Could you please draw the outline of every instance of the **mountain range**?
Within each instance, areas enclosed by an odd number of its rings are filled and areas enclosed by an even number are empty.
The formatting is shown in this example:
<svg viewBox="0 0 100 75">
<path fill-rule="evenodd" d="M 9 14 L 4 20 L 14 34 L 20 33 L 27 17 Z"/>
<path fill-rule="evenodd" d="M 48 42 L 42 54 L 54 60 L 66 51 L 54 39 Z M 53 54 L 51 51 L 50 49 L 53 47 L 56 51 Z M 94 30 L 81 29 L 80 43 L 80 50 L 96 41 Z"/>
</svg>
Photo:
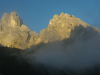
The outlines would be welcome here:
<svg viewBox="0 0 100 75">
<path fill-rule="evenodd" d="M 80 34 L 81 34 L 80 36 L 86 35 L 86 31 L 87 32 L 91 31 L 91 29 L 100 32 L 100 30 L 95 27 L 91 26 L 88 24 L 84 22 L 78 18 L 77 18 L 72 15 L 70 15 L 66 13 L 65 14 L 62 12 L 59 17 L 56 13 L 50 21 L 47 28 L 44 29 L 40 31 L 40 34 L 35 32 L 36 31 L 31 31 L 28 27 L 24 25 L 22 20 L 16 12 L 11 12 L 10 15 L 6 13 L 3 14 L 3 16 L 0 21 L 0 43 L 1 45 L 13 48 L 24 49 L 30 48 L 32 46 L 37 45 L 41 43 L 47 43 L 52 42 L 59 41 L 70 38 L 73 31 L 73 37 L 78 35 L 77 34 L 76 31 Z M 92 28 L 88 30 L 87 28 Z"/>
<path fill-rule="evenodd" d="M 0 75 L 100 75 L 100 30 L 97 28 L 89 25 L 78 18 L 75 17 L 66 13 L 65 14 L 62 12 L 59 17 L 59 15 L 55 14 L 48 24 L 48 27 L 40 31 L 40 33 L 36 33 L 35 31 L 31 31 L 28 27 L 24 25 L 22 20 L 16 12 L 11 12 L 10 15 L 6 13 L 3 14 L 3 16 L 0 21 Z"/>
</svg>

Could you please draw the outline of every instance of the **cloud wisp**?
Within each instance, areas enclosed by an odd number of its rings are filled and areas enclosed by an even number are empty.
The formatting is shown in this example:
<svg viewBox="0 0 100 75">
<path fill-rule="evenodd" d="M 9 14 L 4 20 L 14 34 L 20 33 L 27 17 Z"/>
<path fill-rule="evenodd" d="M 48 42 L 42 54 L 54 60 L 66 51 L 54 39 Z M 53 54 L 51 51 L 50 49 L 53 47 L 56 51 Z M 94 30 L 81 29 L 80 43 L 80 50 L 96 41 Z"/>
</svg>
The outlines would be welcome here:
<svg viewBox="0 0 100 75">
<path fill-rule="evenodd" d="M 35 47 L 31 47 L 30 49 L 31 53 L 30 54 L 26 54 L 25 59 L 27 58 L 29 63 L 32 64 L 34 64 L 34 62 L 38 64 L 43 64 L 45 66 L 66 70 L 67 72 L 67 70 L 71 70 L 79 73 L 80 72 L 85 70 L 88 69 L 94 68 L 94 66 L 99 65 L 100 61 L 100 45 L 99 47 L 100 41 L 100 31 L 98 29 L 90 27 L 85 28 L 82 26 L 78 26 L 80 27 L 74 27 L 76 28 L 72 31 L 69 39 L 65 39 L 61 41 L 58 41 L 50 43 L 44 44 L 40 44 L 39 46 Z M 32 52 L 33 50 L 33 54 Z"/>
</svg>

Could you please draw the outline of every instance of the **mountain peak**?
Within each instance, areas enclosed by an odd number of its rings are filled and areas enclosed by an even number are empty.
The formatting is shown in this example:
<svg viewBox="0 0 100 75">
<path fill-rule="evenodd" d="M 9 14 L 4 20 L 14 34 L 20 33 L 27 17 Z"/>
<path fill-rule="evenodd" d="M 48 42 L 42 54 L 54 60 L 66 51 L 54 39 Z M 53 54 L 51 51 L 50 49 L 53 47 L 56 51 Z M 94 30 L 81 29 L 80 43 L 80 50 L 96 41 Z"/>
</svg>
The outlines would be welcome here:
<svg viewBox="0 0 100 75">
<path fill-rule="evenodd" d="M 51 19 L 47 28 L 44 29 L 39 33 L 43 36 L 43 40 L 44 38 L 47 42 L 48 39 L 48 42 L 52 42 L 62 40 L 66 38 L 69 38 L 72 30 L 75 30 L 73 29 L 77 26 L 83 25 L 81 26 L 86 27 L 90 25 L 84 22 L 78 18 L 77 18 L 72 15 L 70 15 L 66 13 L 64 15 L 63 11 L 60 15 L 59 17 L 57 14 L 54 15 L 52 19 Z"/>
<path fill-rule="evenodd" d="M 4 13 L 2 19 L 1 18 L 2 26 L 13 27 L 21 27 L 23 23 L 22 19 L 20 19 L 19 15 L 15 12 L 11 12 L 10 15 L 6 13 Z"/>
<path fill-rule="evenodd" d="M 14 11 L 15 12 L 11 12 L 10 15 L 11 16 L 18 16 L 19 18 L 19 15 Z"/>
<path fill-rule="evenodd" d="M 2 20 L 6 20 L 9 19 L 10 15 L 8 13 L 4 13 L 2 19 Z"/>
<path fill-rule="evenodd" d="M 66 26 L 67 24 L 67 26 L 72 25 L 70 26 L 74 25 L 73 26 L 79 25 L 83 25 L 84 27 L 89 26 L 89 25 L 78 18 L 77 18 L 72 15 L 70 15 L 66 13 L 65 14 L 62 12 L 59 17 L 56 13 L 50 21 L 48 27 L 62 26 Z"/>
<path fill-rule="evenodd" d="M 18 48 L 23 49 L 28 48 L 32 45 L 36 45 L 41 43 L 42 42 L 46 43 L 51 42 L 59 41 L 70 38 L 70 34 L 71 34 L 74 29 L 75 31 L 75 27 L 78 27 L 80 29 L 85 28 L 89 26 L 90 28 L 90 25 L 84 22 L 78 18 L 77 18 L 72 15 L 70 15 L 66 13 L 65 14 L 62 12 L 59 17 L 56 13 L 50 21 L 48 27 L 40 31 L 40 34 L 37 33 L 30 30 L 29 29 L 27 26 L 23 25 L 23 23 L 22 19 L 20 19 L 19 15 L 15 12 L 11 12 L 10 15 L 6 13 L 5 12 L 0 22 L 0 39 L 3 39 L 0 42 L 1 44 L 5 46 Z M 80 27 L 81 25 L 82 27 L 82 28 Z"/>
<path fill-rule="evenodd" d="M 13 27 L 21 27 L 21 26 L 23 23 L 22 19 L 20 19 L 19 15 L 15 12 L 11 12 L 10 15 L 10 25 Z"/>
<path fill-rule="evenodd" d="M 59 17 L 64 16 L 64 12 L 63 11 L 60 15 L 61 16 Z"/>
<path fill-rule="evenodd" d="M 29 28 L 27 26 L 23 25 L 23 23 L 22 19 L 20 19 L 19 15 L 15 12 L 11 12 L 10 15 L 6 13 L 4 13 L 2 18 L 0 22 L 0 39 L 3 39 L 1 40 L 0 41 L 0 43 L 5 46 L 9 47 L 13 47 L 22 49 L 25 48 L 26 43 L 28 44 L 28 40 L 29 41 L 31 36 L 30 36 L 29 32 L 30 32 Z M 25 41 L 27 41 L 23 44 L 21 44 Z"/>
</svg>

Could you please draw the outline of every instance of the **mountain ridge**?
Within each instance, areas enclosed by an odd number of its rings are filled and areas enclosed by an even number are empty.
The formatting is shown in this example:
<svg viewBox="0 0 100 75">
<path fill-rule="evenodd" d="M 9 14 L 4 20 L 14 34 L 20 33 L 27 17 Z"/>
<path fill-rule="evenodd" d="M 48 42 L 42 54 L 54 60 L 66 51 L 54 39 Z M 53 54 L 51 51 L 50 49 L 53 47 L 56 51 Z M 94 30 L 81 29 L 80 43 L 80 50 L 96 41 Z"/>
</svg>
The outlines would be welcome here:
<svg viewBox="0 0 100 75">
<path fill-rule="evenodd" d="M 0 21 L 0 44 L 2 44 L 4 46 L 15 48 L 24 49 L 29 48 L 33 45 L 37 45 L 43 42 L 46 43 L 50 42 L 59 41 L 65 39 L 70 38 L 70 35 L 72 31 L 73 31 L 76 26 L 83 26 L 83 29 L 87 27 L 91 27 L 93 26 L 91 26 L 88 24 L 84 22 L 78 18 L 77 18 L 72 15 L 70 15 L 66 13 L 65 14 L 62 12 L 59 17 L 56 13 L 50 21 L 48 27 L 40 31 L 40 34 L 36 33 L 35 31 L 31 31 L 28 27 L 24 25 L 22 19 L 20 19 L 20 18 L 16 12 L 11 12 L 10 15 L 6 13 L 4 13 L 2 19 Z M 96 30 L 100 31 L 99 30 L 95 28 L 93 27 Z"/>
<path fill-rule="evenodd" d="M 16 12 L 12 12 L 12 17 L 9 16 L 11 15 L 6 14 L 4 15 L 8 15 L 7 18 L 4 18 L 0 20 L 0 55 L 1 59 L 0 66 L 0 73 L 3 74 L 7 75 L 10 74 L 14 75 L 25 74 L 31 74 L 40 75 L 38 74 L 47 75 L 73 75 L 95 75 L 100 74 L 100 30 L 97 28 L 89 25 L 78 18 L 75 17 L 66 13 L 61 13 L 61 15 L 60 16 L 56 15 L 53 16 L 53 19 L 50 20 L 48 27 L 42 30 L 41 30 L 40 34 L 36 33 L 35 31 L 31 31 L 28 27 L 23 24 L 22 20 L 21 20 Z M 6 46 L 7 47 L 2 47 L 2 46 Z"/>
</svg>

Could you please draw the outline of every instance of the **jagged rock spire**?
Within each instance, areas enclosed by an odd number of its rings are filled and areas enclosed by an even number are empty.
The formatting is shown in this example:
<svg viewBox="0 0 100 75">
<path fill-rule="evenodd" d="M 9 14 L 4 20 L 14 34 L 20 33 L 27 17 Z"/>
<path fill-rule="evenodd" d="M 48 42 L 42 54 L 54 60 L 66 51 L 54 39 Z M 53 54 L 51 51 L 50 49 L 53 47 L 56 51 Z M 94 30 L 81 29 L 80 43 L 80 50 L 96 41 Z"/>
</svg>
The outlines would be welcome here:
<svg viewBox="0 0 100 75">
<path fill-rule="evenodd" d="M 81 24 L 85 29 L 85 27 L 89 26 L 91 25 L 89 25 L 78 18 L 77 18 L 72 15 L 72 16 L 66 13 L 65 14 L 62 12 L 59 17 L 56 13 L 50 21 L 48 27 L 42 30 L 41 30 L 40 34 L 37 33 L 29 30 L 29 28 L 27 26 L 23 25 L 23 23 L 22 19 L 20 19 L 19 15 L 15 12 L 11 12 L 10 15 L 6 13 L 5 12 L 1 20 L 0 21 L 0 43 L 3 45 L 10 47 L 10 46 L 22 49 L 28 48 L 32 45 L 36 45 L 42 42 L 46 43 L 50 42 L 59 41 L 65 39 L 70 38 L 71 31 L 75 29 L 74 28 L 77 26 L 78 28 Z"/>
<path fill-rule="evenodd" d="M 8 13 L 4 13 L 2 19 L 4 21 L 8 21 L 8 20 L 10 16 Z"/>
<path fill-rule="evenodd" d="M 12 27 L 21 27 L 21 26 L 23 23 L 22 19 L 20 19 L 19 15 L 15 12 L 11 12 L 10 15 L 10 23 Z"/>
<path fill-rule="evenodd" d="M 60 15 L 61 18 L 64 14 L 63 11 Z"/>
<path fill-rule="evenodd" d="M 4 13 L 2 18 L 1 21 L 1 22 L 3 26 L 12 27 L 21 27 L 23 23 L 22 19 L 20 19 L 19 15 L 15 12 L 11 12 L 10 15 L 6 13 Z"/>
<path fill-rule="evenodd" d="M 51 19 L 47 28 L 44 29 L 39 33 L 44 37 L 42 38 L 50 42 L 61 40 L 66 39 L 64 38 L 69 38 L 70 36 L 71 31 L 74 30 L 75 26 L 78 26 L 83 25 L 83 27 L 85 27 L 89 26 L 89 25 L 78 18 L 77 18 L 72 15 L 72 16 L 66 13 L 64 15 L 63 11 L 60 15 L 61 16 L 55 15 L 54 15 L 52 19 Z"/>
</svg>

